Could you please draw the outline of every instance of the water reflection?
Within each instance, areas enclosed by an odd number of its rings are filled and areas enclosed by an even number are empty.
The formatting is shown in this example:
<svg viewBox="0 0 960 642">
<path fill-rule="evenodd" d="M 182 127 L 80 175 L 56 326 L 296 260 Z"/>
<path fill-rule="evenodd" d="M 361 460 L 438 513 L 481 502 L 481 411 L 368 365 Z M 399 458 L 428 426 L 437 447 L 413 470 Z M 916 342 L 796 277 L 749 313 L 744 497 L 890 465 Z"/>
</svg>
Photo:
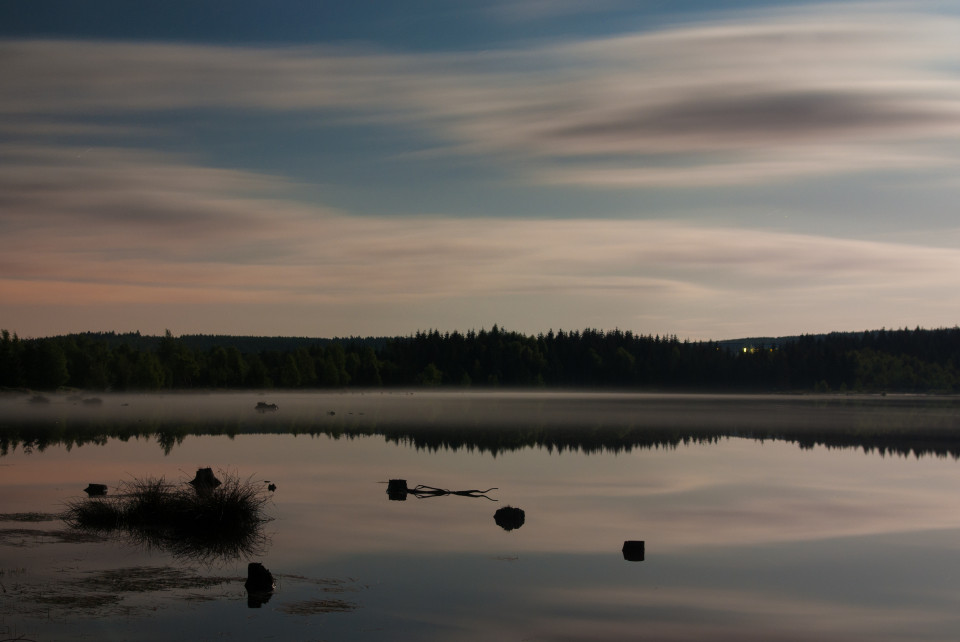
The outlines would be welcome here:
<svg viewBox="0 0 960 642">
<path fill-rule="evenodd" d="M 494 403 L 519 410 L 514 422 L 484 410 L 478 397 L 412 404 L 401 422 L 394 399 L 382 404 L 359 395 L 273 396 L 283 410 L 259 415 L 252 397 L 214 395 L 181 400 L 199 411 L 191 422 L 177 417 L 173 407 L 139 414 L 171 434 L 187 425 L 181 443 L 164 454 L 153 431 L 144 438 L 105 438 L 100 447 L 77 449 L 74 442 L 49 442 L 45 450 L 12 449 L 0 464 L 9 472 L 6 516 L 49 515 L 68 492 L 78 493 L 89 480 L 111 480 L 131 470 L 157 475 L 179 470 L 185 485 L 199 465 L 228 466 L 274 481 L 281 490 L 271 495 L 271 545 L 265 555 L 237 558 L 215 572 L 224 584 L 191 588 L 194 563 L 157 548 L 121 550 L 107 541 L 72 541 L 40 532 L 61 532 L 56 522 L 18 523 L 0 541 L 0 583 L 19 592 L 0 595 L 0 619 L 37 639 L 169 639 L 188 631 L 196 639 L 488 640 L 497 639 L 629 640 L 641 635 L 660 640 L 954 640 L 960 630 L 956 601 L 960 562 L 960 475 L 952 459 L 865 456 L 848 448 L 798 448 L 786 438 L 819 433 L 861 447 L 889 436 L 912 437 L 954 449 L 954 402 L 824 403 L 837 418 L 810 400 L 757 400 L 764 422 L 747 400 L 653 399 L 610 397 L 607 409 L 591 396 L 574 418 L 571 404 L 550 395 L 506 397 Z M 79 582 L 140 568 L 169 569 L 170 591 L 149 589 L 143 581 L 85 611 L 52 604 L 82 604 L 99 594 Z M 498 506 L 427 493 L 422 501 L 384 501 L 384 480 L 403 474 L 429 492 L 496 484 Z M 250 561 L 262 563 L 277 581 L 268 601 L 251 611 L 243 576 Z M 492 510 L 509 505 L 525 512 L 522 527 L 505 530 Z M 4 424 L 53 434 L 61 427 L 55 419 L 42 425 Z M 74 407 L 90 415 L 105 414 L 116 400 L 107 396 L 102 408 Z M 236 416 L 218 416 L 225 399 L 238 407 Z M 740 413 L 736 419 L 706 416 L 726 409 Z M 56 416 L 57 398 L 40 412 Z M 404 497 L 419 486 L 404 482 Z"/>
<path fill-rule="evenodd" d="M 232 394 L 188 395 L 116 395 L 94 408 L 71 404 L 58 397 L 39 406 L 17 396 L 0 398 L 0 457 L 18 448 L 28 452 L 41 451 L 53 445 L 103 444 L 108 439 L 153 438 L 167 455 L 189 435 L 302 434 L 340 438 L 379 435 L 392 442 L 430 451 L 468 449 L 496 455 L 527 447 L 543 447 L 553 452 L 629 452 L 635 449 L 671 448 L 690 443 L 711 443 L 728 436 L 793 442 L 806 449 L 819 445 L 834 448 L 856 448 L 881 454 L 960 457 L 960 399 L 951 397 L 743 396 L 539 393 L 333 394 L 277 394 L 284 412 L 260 412 L 251 395 Z"/>
</svg>

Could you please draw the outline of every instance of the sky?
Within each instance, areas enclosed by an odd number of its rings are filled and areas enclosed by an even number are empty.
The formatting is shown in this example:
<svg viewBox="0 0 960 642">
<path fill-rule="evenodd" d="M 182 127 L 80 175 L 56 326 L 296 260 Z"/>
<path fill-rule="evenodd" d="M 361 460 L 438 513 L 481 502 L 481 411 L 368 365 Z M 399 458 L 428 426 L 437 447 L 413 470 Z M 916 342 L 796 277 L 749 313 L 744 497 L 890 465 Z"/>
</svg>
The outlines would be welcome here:
<svg viewBox="0 0 960 642">
<path fill-rule="evenodd" d="M 3 0 L 0 14 L 0 326 L 25 338 L 84 331 L 329 337 L 410 335 L 418 330 L 463 331 L 498 326 L 525 333 L 592 328 L 701 340 L 906 327 L 955 327 L 960 317 L 960 10 L 952 2 L 797 2 L 658 0 L 428 0 L 390 1 L 255 0 Z"/>
</svg>

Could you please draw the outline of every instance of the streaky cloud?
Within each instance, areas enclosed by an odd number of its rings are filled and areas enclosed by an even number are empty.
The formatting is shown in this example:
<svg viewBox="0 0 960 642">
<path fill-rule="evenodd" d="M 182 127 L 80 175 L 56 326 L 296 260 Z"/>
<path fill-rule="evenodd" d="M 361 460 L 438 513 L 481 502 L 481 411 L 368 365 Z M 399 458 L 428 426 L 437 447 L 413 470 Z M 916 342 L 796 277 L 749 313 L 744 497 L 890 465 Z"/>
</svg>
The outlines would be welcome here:
<svg viewBox="0 0 960 642">
<path fill-rule="evenodd" d="M 50 159 L 70 159 L 73 149 L 20 147 L 0 147 L 7 162 L 0 167 L 4 209 L 0 247 L 4 268 L 0 291 L 6 304 L 55 305 L 130 302 L 305 303 L 346 306 L 523 296 L 531 310 L 539 301 L 563 296 L 614 300 L 633 297 L 651 307 L 741 306 L 741 312 L 777 305 L 828 304 L 849 307 L 850 298 L 911 301 L 947 315 L 960 312 L 951 294 L 960 286 L 960 252 L 954 248 L 871 241 L 677 222 L 668 220 L 558 219 L 488 219 L 433 216 L 350 216 L 336 210 L 279 198 L 273 193 L 287 182 L 249 172 L 203 168 L 176 156 L 108 150 L 90 153 L 81 172 L 71 162 L 51 163 Z M 42 174 L 39 187 L 24 178 Z"/>
<path fill-rule="evenodd" d="M 192 109 L 323 112 L 325 127 L 346 122 L 409 128 L 448 153 L 480 155 L 519 164 L 521 181 L 555 183 L 556 161 L 575 160 L 589 166 L 579 183 L 632 186 L 672 185 L 672 175 L 688 169 L 688 186 L 711 185 L 717 155 L 733 155 L 746 183 L 806 175 L 802 166 L 790 164 L 793 154 L 848 147 L 853 150 L 871 146 L 905 172 L 914 146 L 929 141 L 956 141 L 960 135 L 960 79 L 952 70 L 959 64 L 960 18 L 948 13 L 936 14 L 934 5 L 842 4 L 787 9 L 717 13 L 711 20 L 587 40 L 531 44 L 488 52 L 404 53 L 349 47 L 237 47 L 155 43 L 28 40 L 0 41 L 1 113 L 34 127 L 75 124 L 80 114 L 128 114 Z M 611 156 L 620 164 L 651 169 L 646 179 L 634 182 L 604 178 Z M 868 158 L 852 153 L 836 154 L 830 171 L 841 173 L 873 170 Z M 666 174 L 656 168 L 679 156 L 682 163 Z M 769 162 L 780 168 L 771 175 L 761 167 Z M 957 158 L 943 157 L 944 167 L 952 166 Z"/>
</svg>

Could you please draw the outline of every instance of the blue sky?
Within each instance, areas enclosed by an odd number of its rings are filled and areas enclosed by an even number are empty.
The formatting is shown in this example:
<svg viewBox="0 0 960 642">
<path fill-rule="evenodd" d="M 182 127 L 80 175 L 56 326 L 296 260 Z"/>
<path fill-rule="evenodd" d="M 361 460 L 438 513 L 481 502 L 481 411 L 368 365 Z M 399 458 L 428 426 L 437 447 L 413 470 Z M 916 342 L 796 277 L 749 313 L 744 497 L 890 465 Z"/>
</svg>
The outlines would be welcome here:
<svg viewBox="0 0 960 642">
<path fill-rule="evenodd" d="M 87 330 L 325 336 L 407 334 L 419 329 L 464 330 L 494 325 L 525 332 L 591 327 L 704 339 L 909 326 L 955 326 L 960 315 L 960 177 L 960 17 L 950 3 L 578 2 L 563 0 L 368 2 L 62 2 L 9 0 L 0 5 L 0 250 L 0 326 L 28 337 Z"/>
</svg>

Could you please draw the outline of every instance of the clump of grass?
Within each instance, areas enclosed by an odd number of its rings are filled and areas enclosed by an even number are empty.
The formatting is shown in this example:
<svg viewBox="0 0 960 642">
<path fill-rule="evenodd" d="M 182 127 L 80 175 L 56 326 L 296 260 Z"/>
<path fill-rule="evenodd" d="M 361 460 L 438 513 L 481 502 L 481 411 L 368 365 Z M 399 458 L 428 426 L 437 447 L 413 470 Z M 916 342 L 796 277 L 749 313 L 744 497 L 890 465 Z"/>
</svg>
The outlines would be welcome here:
<svg viewBox="0 0 960 642">
<path fill-rule="evenodd" d="M 106 497 L 84 499 L 69 502 L 63 518 L 70 526 L 80 529 L 120 533 L 143 545 L 169 550 L 178 556 L 201 560 L 230 559 L 258 553 L 266 543 L 262 527 L 272 519 L 265 515 L 264 507 L 269 497 L 262 484 L 240 479 L 234 475 L 221 473 L 224 477 L 223 483 L 215 488 L 194 488 L 187 484 L 174 485 L 161 478 L 136 479 L 121 484 L 116 494 Z"/>
</svg>

